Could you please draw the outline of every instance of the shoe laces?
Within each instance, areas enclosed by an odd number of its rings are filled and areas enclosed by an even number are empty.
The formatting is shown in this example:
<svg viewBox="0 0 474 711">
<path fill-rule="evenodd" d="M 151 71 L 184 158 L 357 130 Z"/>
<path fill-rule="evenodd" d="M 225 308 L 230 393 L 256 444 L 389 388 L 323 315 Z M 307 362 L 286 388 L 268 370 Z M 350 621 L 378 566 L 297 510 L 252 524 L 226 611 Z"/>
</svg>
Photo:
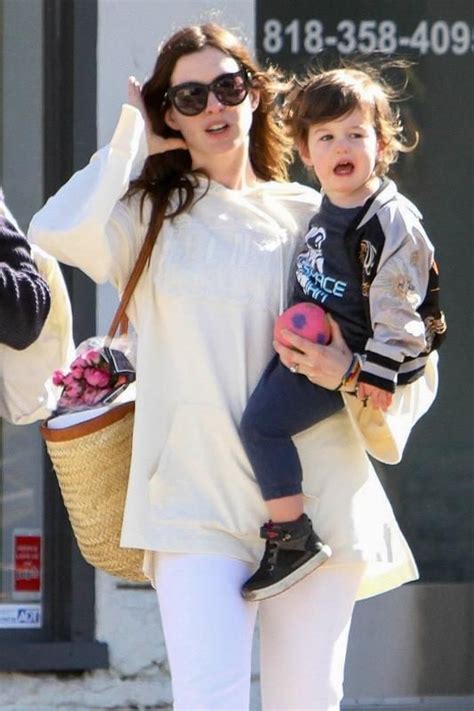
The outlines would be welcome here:
<svg viewBox="0 0 474 711">
<path fill-rule="evenodd" d="M 273 570 L 276 564 L 279 547 L 276 541 L 271 540 L 267 540 L 266 543 L 265 550 L 261 565 L 268 570 Z"/>
</svg>

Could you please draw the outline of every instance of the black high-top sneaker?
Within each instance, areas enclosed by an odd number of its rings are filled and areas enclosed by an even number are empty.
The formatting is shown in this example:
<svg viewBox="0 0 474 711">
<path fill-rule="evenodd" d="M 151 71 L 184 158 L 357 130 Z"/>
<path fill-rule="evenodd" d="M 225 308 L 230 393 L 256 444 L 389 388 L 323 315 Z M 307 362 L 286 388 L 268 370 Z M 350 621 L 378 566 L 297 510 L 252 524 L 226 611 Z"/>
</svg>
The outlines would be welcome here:
<svg viewBox="0 0 474 711">
<path fill-rule="evenodd" d="M 313 529 L 311 520 L 304 514 L 295 521 L 280 523 L 267 522 L 260 530 L 260 536 L 266 540 L 265 552 L 259 567 L 253 576 L 242 586 L 241 593 L 243 598 L 249 601 L 259 601 L 280 594 L 308 575 L 328 559 L 332 553 L 330 547 L 320 540 Z"/>
</svg>

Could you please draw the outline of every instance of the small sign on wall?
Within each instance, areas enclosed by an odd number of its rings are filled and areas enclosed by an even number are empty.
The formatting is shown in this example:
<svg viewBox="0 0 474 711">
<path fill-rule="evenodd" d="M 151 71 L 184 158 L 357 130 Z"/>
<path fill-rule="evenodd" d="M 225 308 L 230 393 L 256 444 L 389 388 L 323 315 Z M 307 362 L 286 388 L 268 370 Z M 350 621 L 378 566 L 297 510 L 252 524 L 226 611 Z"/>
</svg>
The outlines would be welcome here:
<svg viewBox="0 0 474 711">
<path fill-rule="evenodd" d="M 13 534 L 13 559 L 12 594 L 13 599 L 20 599 L 37 600 L 41 598 L 41 586 L 42 578 L 41 574 L 42 564 L 42 542 L 40 530 L 24 529 L 14 529 Z"/>
<path fill-rule="evenodd" d="M 32 604 L 24 603 L 26 604 L 0 604 L 0 629 L 13 629 L 40 628 L 42 625 L 42 611 L 41 604 L 36 603 Z"/>
</svg>

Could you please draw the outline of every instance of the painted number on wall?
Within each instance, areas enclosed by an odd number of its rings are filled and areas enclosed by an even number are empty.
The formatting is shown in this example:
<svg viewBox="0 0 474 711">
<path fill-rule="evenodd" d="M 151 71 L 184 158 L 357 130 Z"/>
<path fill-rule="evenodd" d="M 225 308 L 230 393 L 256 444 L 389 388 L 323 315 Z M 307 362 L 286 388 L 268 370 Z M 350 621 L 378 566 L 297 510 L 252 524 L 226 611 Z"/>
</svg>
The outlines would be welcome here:
<svg viewBox="0 0 474 711">
<path fill-rule="evenodd" d="M 315 54 L 327 48 L 335 48 L 340 54 L 380 52 L 390 54 L 402 50 L 411 50 L 423 55 L 429 54 L 442 55 L 449 53 L 456 55 L 462 55 L 473 51 L 473 31 L 467 22 L 461 20 L 450 23 L 443 20 L 438 20 L 430 23 L 426 20 L 420 21 L 411 34 L 400 34 L 396 22 L 388 19 L 379 21 L 373 20 L 363 20 L 359 22 L 349 19 L 343 19 L 338 22 L 334 32 L 328 32 L 322 22 L 316 18 L 303 21 L 295 18 L 285 25 L 279 19 L 271 18 L 264 21 L 263 48 L 269 55 L 289 50 L 292 55 L 304 51 L 309 54 Z"/>
</svg>

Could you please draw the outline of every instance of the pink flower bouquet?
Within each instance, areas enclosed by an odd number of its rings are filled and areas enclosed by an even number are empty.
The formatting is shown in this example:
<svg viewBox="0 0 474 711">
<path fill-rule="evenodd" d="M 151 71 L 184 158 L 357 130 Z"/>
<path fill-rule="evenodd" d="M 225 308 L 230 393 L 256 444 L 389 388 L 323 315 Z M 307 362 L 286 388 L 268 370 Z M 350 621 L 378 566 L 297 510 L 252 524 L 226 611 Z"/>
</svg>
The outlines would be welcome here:
<svg viewBox="0 0 474 711">
<path fill-rule="evenodd" d="M 57 404 L 56 414 L 87 409 L 100 405 L 107 404 L 114 400 L 129 384 L 135 380 L 135 372 L 126 355 L 120 351 L 105 347 L 89 348 L 80 352 L 70 366 L 70 371 L 66 374 L 58 370 L 53 373 L 53 384 L 63 388 Z"/>
</svg>

